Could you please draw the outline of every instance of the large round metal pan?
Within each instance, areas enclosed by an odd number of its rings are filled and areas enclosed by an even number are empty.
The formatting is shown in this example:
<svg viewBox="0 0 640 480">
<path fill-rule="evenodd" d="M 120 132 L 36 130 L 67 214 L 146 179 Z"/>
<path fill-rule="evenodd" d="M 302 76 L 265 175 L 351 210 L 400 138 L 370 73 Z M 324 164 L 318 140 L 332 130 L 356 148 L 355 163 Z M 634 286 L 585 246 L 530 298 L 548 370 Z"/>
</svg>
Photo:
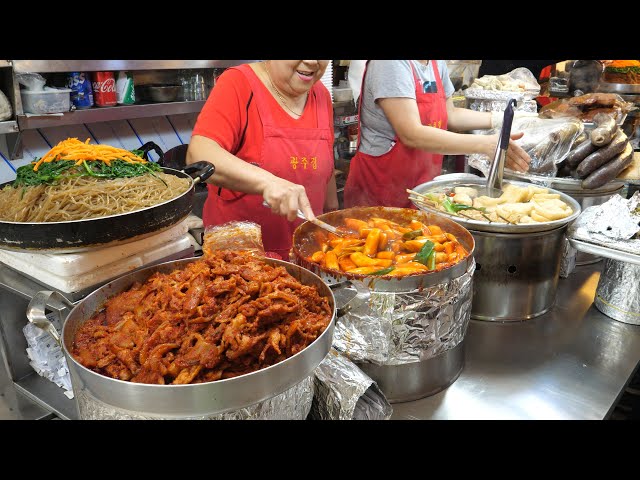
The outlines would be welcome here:
<svg viewBox="0 0 640 480">
<path fill-rule="evenodd" d="M 62 334 L 62 346 L 71 375 L 75 395 L 82 393 L 107 405 L 140 413 L 172 418 L 208 415 L 239 409 L 265 400 L 281 393 L 297 384 L 311 374 L 329 352 L 332 343 L 335 317 L 335 299 L 329 287 L 317 276 L 311 272 L 291 263 L 263 257 L 266 263 L 275 266 L 284 266 L 291 275 L 303 284 L 317 287 L 320 295 L 328 299 L 333 315 L 327 328 L 315 341 L 298 353 L 281 362 L 258 371 L 232 378 L 205 383 L 181 385 L 152 385 L 128 382 L 115 379 L 96 373 L 77 362 L 70 353 L 75 335 L 80 326 L 94 315 L 104 304 L 107 299 L 130 288 L 134 282 L 143 282 L 155 272 L 170 273 L 200 259 L 193 258 L 169 262 L 151 267 L 123 276 L 101 287 L 80 301 L 71 311 L 64 323 Z"/>
<path fill-rule="evenodd" d="M 570 216 L 562 219 L 546 222 L 526 224 L 516 224 L 484 222 L 470 219 L 438 210 L 414 202 L 415 206 L 424 211 L 441 214 L 453 220 L 471 231 L 495 232 L 500 233 L 529 233 L 553 230 L 571 222 L 580 214 L 581 210 L 580 204 L 566 193 L 549 188 L 549 193 L 560 194 L 560 199 L 572 208 L 573 212 Z M 440 193 L 445 188 L 451 188 L 459 186 L 480 187 L 486 187 L 486 179 L 478 177 L 474 179 L 469 176 L 446 178 L 448 176 L 441 176 L 439 180 L 435 180 L 418 185 L 412 189 L 420 194 L 433 193 Z M 504 181 L 503 185 L 510 184 L 521 187 L 527 187 L 532 184 L 530 182 Z"/>
<path fill-rule="evenodd" d="M 465 273 L 473 261 L 473 256 L 475 245 L 474 239 L 468 230 L 455 222 L 439 214 L 430 212 L 424 212 L 407 208 L 385 207 L 355 207 L 319 215 L 317 218 L 333 226 L 344 225 L 344 218 L 354 218 L 366 221 L 373 217 L 383 218 L 400 223 L 407 223 L 413 219 L 428 224 L 440 226 L 443 230 L 456 236 L 459 241 L 469 253 L 467 257 L 451 267 L 439 271 L 412 274 L 401 277 L 379 276 L 342 273 L 327 269 L 318 264 L 307 259 L 319 248 L 314 239 L 314 232 L 321 228 L 310 222 L 304 222 L 294 231 L 292 253 L 296 263 L 317 274 L 330 284 L 339 284 L 343 282 L 356 280 L 362 282 L 367 288 L 380 292 L 404 292 L 446 282 Z"/>
<path fill-rule="evenodd" d="M 85 251 L 132 242 L 162 231 L 176 224 L 187 216 L 192 211 L 195 184 L 208 178 L 216 170 L 212 164 L 205 162 L 198 162 L 181 171 L 162 167 L 164 173 L 188 179 L 191 185 L 183 194 L 159 204 L 131 212 L 82 220 L 55 222 L 37 222 L 33 223 L 0 221 L 0 249 L 46 253 L 68 253 Z M 195 178 L 190 177 L 190 173 L 194 174 Z"/>
</svg>

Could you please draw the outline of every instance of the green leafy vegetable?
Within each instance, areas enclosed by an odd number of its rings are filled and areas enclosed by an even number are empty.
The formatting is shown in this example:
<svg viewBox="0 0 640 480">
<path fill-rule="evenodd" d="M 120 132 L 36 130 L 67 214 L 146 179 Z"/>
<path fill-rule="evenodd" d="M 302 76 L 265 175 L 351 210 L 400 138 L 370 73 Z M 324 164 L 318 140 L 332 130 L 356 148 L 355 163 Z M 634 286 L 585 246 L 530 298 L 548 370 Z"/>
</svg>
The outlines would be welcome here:
<svg viewBox="0 0 640 480">
<path fill-rule="evenodd" d="M 422 230 L 416 230 L 408 232 L 407 232 L 403 234 L 402 238 L 405 240 L 412 240 L 419 236 L 423 235 L 423 234 Z"/>
<path fill-rule="evenodd" d="M 426 265 L 429 270 L 434 270 L 436 266 L 436 254 L 435 250 L 430 253 L 430 254 Z"/>
<path fill-rule="evenodd" d="M 442 205 L 448 213 L 457 213 L 457 211 L 454 206 L 455 204 L 449 200 L 449 197 L 445 196 L 444 200 L 442 201 Z"/>
<path fill-rule="evenodd" d="M 435 256 L 434 250 L 435 244 L 428 239 L 414 258 L 414 261 L 422 264 L 428 266 L 428 261 L 429 257 L 433 252 Z"/>
<path fill-rule="evenodd" d="M 372 273 L 371 275 L 385 275 L 389 273 L 395 269 L 395 267 L 388 267 Z"/>
<path fill-rule="evenodd" d="M 154 163 L 132 163 L 121 160 L 112 160 L 109 165 L 101 161 L 85 161 L 79 166 L 75 165 L 75 161 L 65 160 L 54 161 L 42 163 L 37 171 L 32 170 L 34 165 L 30 164 L 17 168 L 16 179 L 13 184 L 14 187 L 23 186 L 33 186 L 43 184 L 55 184 L 65 178 L 87 176 L 110 179 L 134 177 L 148 173 L 154 175 L 155 172 L 162 172 L 161 167 Z"/>
<path fill-rule="evenodd" d="M 484 207 L 477 208 L 469 205 L 455 203 L 450 201 L 448 197 L 444 197 L 446 198 L 441 202 L 446 211 L 450 213 L 456 213 L 462 210 L 475 210 L 486 211 L 486 208 Z"/>
</svg>

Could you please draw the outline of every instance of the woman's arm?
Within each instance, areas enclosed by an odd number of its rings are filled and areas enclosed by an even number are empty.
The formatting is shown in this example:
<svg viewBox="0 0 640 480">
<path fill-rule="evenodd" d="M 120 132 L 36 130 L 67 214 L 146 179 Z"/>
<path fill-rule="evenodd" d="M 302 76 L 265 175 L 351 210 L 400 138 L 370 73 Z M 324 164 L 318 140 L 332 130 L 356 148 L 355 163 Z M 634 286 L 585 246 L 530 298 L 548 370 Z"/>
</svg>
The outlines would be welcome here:
<svg viewBox="0 0 640 480">
<path fill-rule="evenodd" d="M 261 195 L 269 204 L 273 212 L 287 217 L 291 221 L 295 220 L 298 208 L 310 219 L 315 218 L 303 186 L 288 181 L 276 176 L 265 170 L 236 157 L 224 149 L 216 142 L 206 137 L 198 135 L 193 135 L 189 144 L 186 160 L 187 164 L 203 161 L 208 161 L 216 166 L 215 173 L 206 181 L 217 186 L 249 194 Z"/>
<path fill-rule="evenodd" d="M 451 98 L 446 100 L 446 105 L 448 117 L 448 130 L 456 132 L 462 132 L 481 129 L 488 129 L 492 128 L 492 116 L 491 112 L 481 112 L 475 111 L 465 108 L 461 108 L 455 107 Z"/>
<path fill-rule="evenodd" d="M 401 142 L 406 146 L 440 154 L 453 155 L 478 153 L 492 157 L 496 150 L 499 135 L 482 135 L 460 134 L 421 124 L 417 103 L 413 98 L 380 98 L 378 102 Z M 508 167 L 517 171 L 526 171 L 531 160 L 528 154 L 519 146 L 512 141 L 522 137 L 522 133 L 512 135 L 508 150 L 506 163 Z M 458 127 L 462 124 L 468 126 L 477 124 L 473 123 L 480 117 L 473 115 L 459 122 Z M 484 128 L 490 128 L 490 114 L 480 119 L 487 122 Z"/>
<path fill-rule="evenodd" d="M 339 209 L 339 204 L 337 194 L 337 190 L 335 174 L 335 169 L 327 185 L 325 203 L 322 211 L 327 212 Z"/>
</svg>

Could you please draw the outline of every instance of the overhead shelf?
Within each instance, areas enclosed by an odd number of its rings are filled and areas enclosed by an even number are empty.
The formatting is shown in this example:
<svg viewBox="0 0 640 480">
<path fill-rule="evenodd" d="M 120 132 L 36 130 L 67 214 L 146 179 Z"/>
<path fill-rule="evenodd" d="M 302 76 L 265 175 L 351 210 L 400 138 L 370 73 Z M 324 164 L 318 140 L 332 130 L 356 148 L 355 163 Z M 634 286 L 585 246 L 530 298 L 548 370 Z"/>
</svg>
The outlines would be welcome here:
<svg viewBox="0 0 640 480">
<path fill-rule="evenodd" d="M 51 72 L 96 71 L 146 70 L 175 69 L 225 68 L 253 61 L 254 60 L 12 60 L 15 72 L 38 72 L 42 73 Z"/>
<path fill-rule="evenodd" d="M 68 112 L 61 115 L 44 115 L 36 116 L 18 115 L 18 123 L 20 130 L 24 130 L 58 126 L 98 122 L 170 115 L 199 112 L 204 105 L 205 101 L 187 101 L 183 102 L 175 102 L 106 107 L 96 107 Z"/>
<path fill-rule="evenodd" d="M 18 132 L 18 124 L 16 121 L 12 120 L 10 121 L 4 121 L 0 122 L 0 134 L 13 133 Z"/>
</svg>

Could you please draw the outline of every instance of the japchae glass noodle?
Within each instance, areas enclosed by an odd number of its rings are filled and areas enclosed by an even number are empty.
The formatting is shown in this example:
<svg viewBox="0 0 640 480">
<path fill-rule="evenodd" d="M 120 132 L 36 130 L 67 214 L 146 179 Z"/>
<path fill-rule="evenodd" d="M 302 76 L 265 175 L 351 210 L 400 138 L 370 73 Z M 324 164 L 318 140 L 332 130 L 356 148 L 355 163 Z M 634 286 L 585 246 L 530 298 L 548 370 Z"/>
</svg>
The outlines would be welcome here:
<svg viewBox="0 0 640 480">
<path fill-rule="evenodd" d="M 61 222 L 87 219 L 127 213 L 156 205 L 179 196 L 190 188 L 190 180 L 163 173 L 161 167 L 144 159 L 142 151 L 136 150 L 130 151 L 107 145 L 92 145 L 89 138 L 84 143 L 75 138 L 69 138 L 60 142 L 41 157 L 30 164 L 19 167 L 16 172 L 16 179 L 13 184 L 0 190 L 0 221 L 27 222 Z"/>
<path fill-rule="evenodd" d="M 128 178 L 104 179 L 92 177 L 72 177 L 60 179 L 57 184 L 20 187 L 7 186 L 0 191 L 0 220 L 20 222 L 51 222 L 80 220 L 130 212 L 155 205 L 179 196 L 189 188 L 190 184 L 188 179 L 160 172 L 156 172 Z"/>
</svg>

